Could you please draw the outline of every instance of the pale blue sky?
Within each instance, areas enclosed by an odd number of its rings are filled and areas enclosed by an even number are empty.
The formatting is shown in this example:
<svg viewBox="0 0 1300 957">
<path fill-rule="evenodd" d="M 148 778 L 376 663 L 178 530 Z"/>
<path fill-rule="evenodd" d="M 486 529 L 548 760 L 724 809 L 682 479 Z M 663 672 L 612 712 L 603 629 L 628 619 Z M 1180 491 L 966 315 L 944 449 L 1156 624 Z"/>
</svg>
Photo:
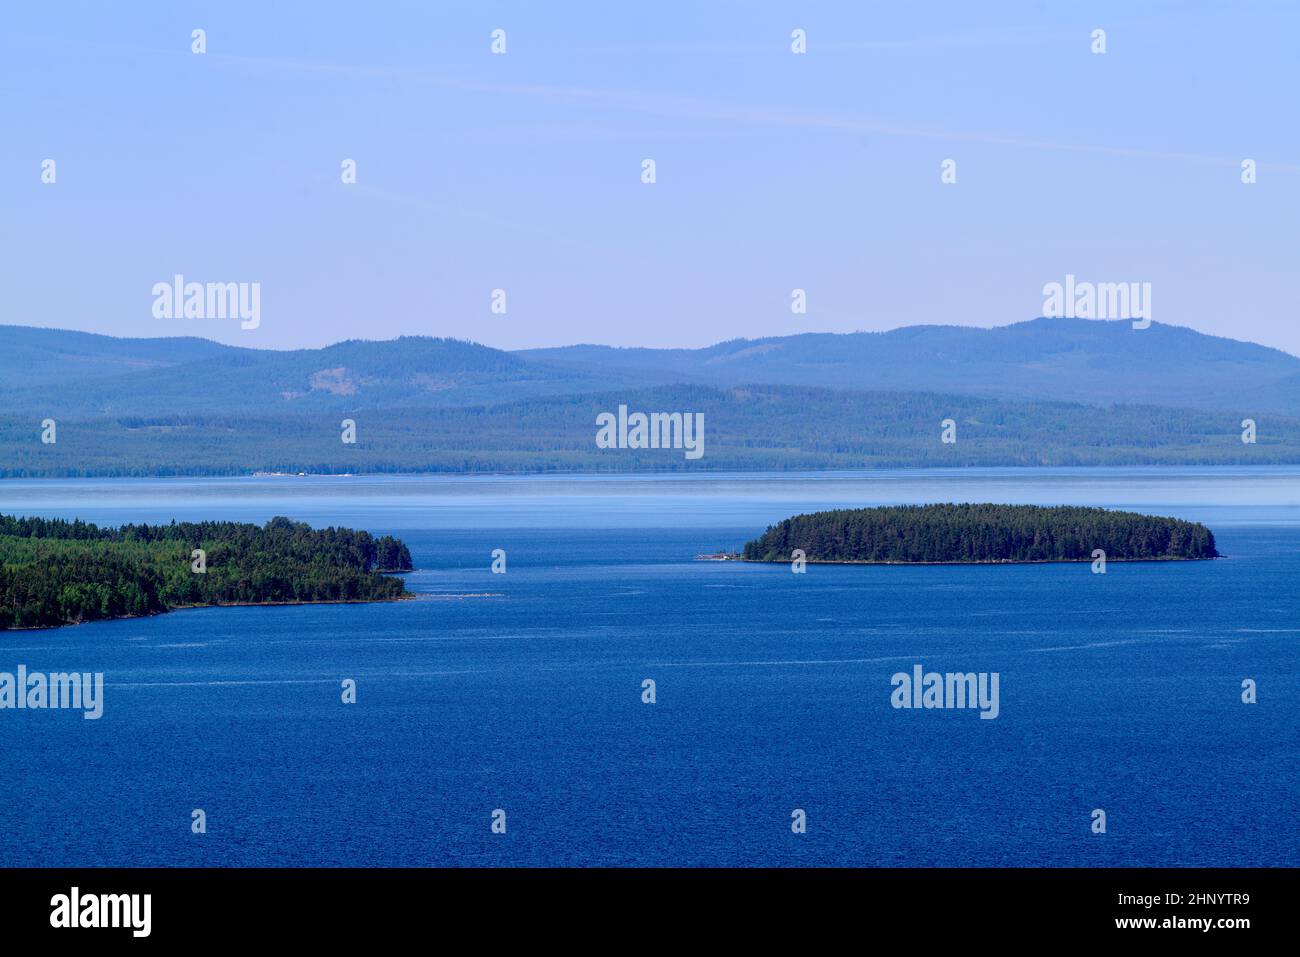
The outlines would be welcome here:
<svg viewBox="0 0 1300 957">
<path fill-rule="evenodd" d="M 242 345 L 279 348 L 405 334 L 450 335 L 508 348 L 581 342 L 667 346 L 809 331 L 879 330 L 924 322 L 1000 325 L 1040 314 L 1043 283 L 1065 279 L 1151 282 L 1154 319 L 1300 352 L 1293 288 L 1300 226 L 1300 16 L 1294 3 L 1198 2 L 1094 3 L 612 2 L 55 3 L 0 6 L 0 247 L 4 321 L 134 336 L 194 334 Z M 153 319 L 150 286 L 180 273 L 193 280 L 261 282 L 262 324 Z M 806 28 L 810 52 L 796 57 L 789 49 L 791 29 Z M 1240 184 L 1241 159 L 1259 161 L 1258 184 Z M 808 290 L 808 315 L 790 313 L 793 287 Z M 492 288 L 507 289 L 508 314 L 490 314 Z M 340 183 L 342 159 L 358 161 L 359 184 Z M 488 52 L 493 28 L 507 30 L 507 55 Z M 207 29 L 208 53 L 190 53 L 192 28 Z M 943 159 L 957 160 L 958 184 L 939 183 Z M 1090 53 L 1090 31 L 1106 29 L 1108 53 Z M 644 157 L 657 160 L 658 183 L 639 182 Z M 57 160 L 57 185 L 39 182 L 44 158 Z"/>
</svg>

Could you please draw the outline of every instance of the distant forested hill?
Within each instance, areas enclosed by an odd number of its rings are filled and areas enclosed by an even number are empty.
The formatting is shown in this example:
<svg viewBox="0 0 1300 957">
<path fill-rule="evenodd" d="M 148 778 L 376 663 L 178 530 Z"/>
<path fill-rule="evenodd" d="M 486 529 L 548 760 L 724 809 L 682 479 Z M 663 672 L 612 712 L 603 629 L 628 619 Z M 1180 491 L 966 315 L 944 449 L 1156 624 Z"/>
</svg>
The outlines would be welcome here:
<svg viewBox="0 0 1300 957">
<path fill-rule="evenodd" d="M 356 444 L 341 442 L 340 415 L 265 416 L 132 416 L 60 423 L 55 444 L 42 444 L 40 421 L 0 416 L 0 476 L 181 475 L 239 475 L 256 471 L 332 473 L 448 471 L 640 471 L 869 468 L 889 467 L 1279 464 L 1300 462 L 1300 420 L 1261 416 L 1255 445 L 1241 442 L 1241 418 L 1231 414 L 1139 406 L 1094 407 L 1065 403 L 1025 403 L 932 394 L 855 392 L 781 386 L 721 388 L 677 386 L 646 390 L 550 398 L 468 409 L 355 411 Z M 704 455 L 692 461 L 675 449 L 602 449 L 595 446 L 597 413 L 616 410 L 621 402 L 633 410 L 699 412 L 705 416 Z M 942 421 L 956 422 L 956 443 L 941 443 Z"/>
<path fill-rule="evenodd" d="M 379 408 L 443 408 L 502 403 L 526 398 L 614 388 L 630 382 L 659 383 L 670 380 L 658 375 L 642 381 L 618 373 L 604 374 L 525 359 L 511 353 L 455 339 L 408 337 L 383 342 L 345 341 L 325 348 L 282 351 L 228 348 L 205 342 L 214 351 L 191 354 L 189 343 L 202 340 L 147 340 L 179 343 L 168 363 L 165 350 L 152 348 L 146 353 L 154 359 L 127 371 L 116 354 L 134 341 L 91 336 L 114 346 L 103 358 L 104 373 L 90 377 L 84 371 L 89 360 L 62 355 L 45 363 L 40 378 L 28 377 L 19 361 L 12 364 L 0 380 L 0 413 L 26 413 L 45 418 L 92 418 L 108 415 L 154 415 L 161 411 L 190 415 L 305 414 Z M 5 341 L 16 327 L 0 327 L 0 354 L 4 353 Z M 47 384 L 61 381 L 67 388 L 52 391 Z M 61 370 L 62 380 L 50 376 Z"/>
<path fill-rule="evenodd" d="M 176 607 L 219 604 L 391 600 L 405 595 L 404 583 L 379 572 L 411 570 L 411 557 L 404 543 L 390 537 L 374 538 L 366 532 L 343 528 L 313 529 L 307 525 L 276 517 L 263 527 L 233 522 L 173 523 L 165 526 L 129 525 L 113 530 L 82 522 L 0 516 L 0 629 L 55 625 L 118 617 L 157 614 Z M 194 571 L 194 549 L 205 552 L 203 573 Z"/>
<path fill-rule="evenodd" d="M 1097 508 L 978 504 L 944 504 L 827 511 L 797 516 L 772 526 L 759 538 L 744 545 L 744 560 L 789 562 L 793 551 L 800 548 L 809 562 L 867 562 L 871 563 L 1092 561 L 1100 548 L 1108 561 L 1206 559 L 1218 556 L 1213 535 L 1204 525 L 1174 519 Z"/>
<path fill-rule="evenodd" d="M 700 349 L 622 349 L 580 346 L 510 352 L 444 338 L 406 337 L 389 341 L 346 341 L 325 348 L 280 351 L 230 347 L 191 338 L 136 340 L 0 325 L 0 412 L 70 418 L 168 413 L 191 415 L 271 415 L 384 408 L 442 408 L 504 404 L 524 399 L 670 385 L 791 385 L 862 391 L 933 392 L 1021 400 L 1187 407 L 1253 416 L 1266 413 L 1300 415 L 1300 358 L 1260 345 L 1204 335 L 1185 328 L 1157 323 L 1137 331 L 1128 322 L 1043 318 L 991 329 L 936 325 L 906 327 L 887 332 L 801 335 L 726 342 Z M 173 328 L 200 333 L 207 327 L 193 321 Z"/>
<path fill-rule="evenodd" d="M 0 393 L 18 392 L 47 384 L 67 386 L 122 375 L 136 375 L 150 371 L 220 357 L 232 358 L 244 351 L 199 338 L 185 337 L 128 339 L 64 330 L 0 325 Z"/>
<path fill-rule="evenodd" d="M 1156 323 L 1141 331 L 1124 322 L 1040 319 L 991 330 L 923 325 L 886 332 L 731 341 L 704 349 L 613 349 L 594 345 L 511 353 L 449 338 L 409 337 L 387 342 L 347 341 L 321 349 L 278 351 L 228 347 L 192 338 L 136 340 L 0 325 L 0 476 L 244 474 L 254 471 L 320 472 L 801 469 L 892 467 L 1187 464 L 1292 464 L 1300 462 L 1300 359 L 1275 350 Z M 634 411 L 704 413 L 705 455 L 694 461 L 668 451 L 596 448 L 594 416 L 624 404 Z M 955 444 L 939 444 L 939 423 L 950 418 L 957 424 Z M 357 443 L 339 442 L 343 419 L 357 422 Z M 1256 422 L 1257 443 L 1241 442 L 1244 419 Z M 57 424 L 57 441 L 39 441 L 47 419 Z"/>
<path fill-rule="evenodd" d="M 668 373 L 672 382 L 694 382 L 722 386 L 757 383 L 803 385 L 855 390 L 941 392 L 1025 400 L 1072 401 L 1096 405 L 1137 404 L 1300 415 L 1300 358 L 1260 345 L 1201 334 L 1191 329 L 1157 323 L 1136 331 L 1128 321 L 1041 318 L 990 329 L 953 325 L 910 326 L 885 332 L 842 334 L 811 333 L 753 340 L 735 340 L 700 349 L 644 349 L 579 346 L 523 351 L 515 355 L 551 362 L 566 362 L 588 370 Z"/>
</svg>

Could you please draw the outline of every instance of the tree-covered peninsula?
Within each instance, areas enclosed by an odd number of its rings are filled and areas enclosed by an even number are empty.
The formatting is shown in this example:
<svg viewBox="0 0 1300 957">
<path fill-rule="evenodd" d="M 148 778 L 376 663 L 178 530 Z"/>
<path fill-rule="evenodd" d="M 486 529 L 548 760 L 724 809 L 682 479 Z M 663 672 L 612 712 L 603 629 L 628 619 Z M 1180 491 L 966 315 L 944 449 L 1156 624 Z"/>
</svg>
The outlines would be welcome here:
<svg viewBox="0 0 1300 957">
<path fill-rule="evenodd" d="M 788 562 L 797 548 L 811 562 L 904 563 L 981 563 L 1093 561 L 1100 549 L 1108 561 L 1182 560 L 1215 558 L 1218 554 L 1212 532 L 1202 524 L 1130 512 L 1070 506 L 1050 507 L 985 504 L 939 504 L 839 510 L 800 515 L 778 523 L 743 548 L 744 561 Z"/>
<path fill-rule="evenodd" d="M 84 522 L 0 516 L 0 629 L 52 626 L 103 619 L 157 614 L 183 606 L 394 600 L 408 595 L 402 581 L 382 573 L 411 570 L 410 552 L 400 540 L 345 528 L 315 529 L 279 516 L 263 526 L 231 522 L 180 523 L 103 528 Z"/>
</svg>

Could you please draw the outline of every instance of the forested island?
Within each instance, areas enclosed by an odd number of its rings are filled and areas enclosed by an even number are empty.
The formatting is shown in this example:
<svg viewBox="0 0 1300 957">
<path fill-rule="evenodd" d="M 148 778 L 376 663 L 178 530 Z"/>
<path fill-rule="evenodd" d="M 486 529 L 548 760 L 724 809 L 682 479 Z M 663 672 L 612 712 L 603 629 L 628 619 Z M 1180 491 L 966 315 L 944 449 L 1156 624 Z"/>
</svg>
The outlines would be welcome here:
<svg viewBox="0 0 1300 957">
<path fill-rule="evenodd" d="M 0 516 L 0 629 L 39 627 L 156 614 L 183 607 L 237 604 L 272 604 L 395 600 L 408 596 L 403 581 L 383 573 L 412 570 L 409 549 L 398 539 L 345 528 L 318 529 L 278 516 L 263 526 L 232 522 L 179 523 L 102 528 L 86 522 Z"/>
<path fill-rule="evenodd" d="M 1218 557 L 1213 532 L 1199 523 L 1122 511 L 1070 506 L 1049 507 L 987 504 L 937 504 L 826 511 L 796 516 L 770 527 L 761 537 L 746 544 L 742 556 L 745 561 L 791 562 L 794 549 L 802 550 L 808 562 L 881 563 L 1012 563 L 1094 561 L 1094 549 L 1104 551 L 1107 561 L 1192 560 Z"/>
</svg>

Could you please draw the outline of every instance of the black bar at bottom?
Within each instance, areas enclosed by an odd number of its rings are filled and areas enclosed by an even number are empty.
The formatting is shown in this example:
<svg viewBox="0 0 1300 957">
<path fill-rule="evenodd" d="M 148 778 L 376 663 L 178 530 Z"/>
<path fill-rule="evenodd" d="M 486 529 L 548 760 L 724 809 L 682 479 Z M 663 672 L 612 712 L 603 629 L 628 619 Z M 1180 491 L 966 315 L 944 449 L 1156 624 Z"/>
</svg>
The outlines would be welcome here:
<svg viewBox="0 0 1300 957">
<path fill-rule="evenodd" d="M 705 870 L 177 869 L 0 869 L 0 922 L 6 941 L 34 937 L 83 943 L 156 940 L 167 944 L 276 941 L 335 944 L 350 940 L 374 941 L 402 935 L 477 928 L 486 935 L 565 925 L 570 939 L 581 939 L 594 922 L 623 921 L 632 935 L 657 935 L 698 921 L 738 937 L 766 933 L 773 923 L 813 921 L 820 931 L 841 925 L 858 936 L 909 925 L 926 939 L 1070 940 L 1085 937 L 1185 940 L 1193 935 L 1224 944 L 1285 932 L 1295 913 L 1286 914 L 1300 869 L 1018 869 Z"/>
</svg>

